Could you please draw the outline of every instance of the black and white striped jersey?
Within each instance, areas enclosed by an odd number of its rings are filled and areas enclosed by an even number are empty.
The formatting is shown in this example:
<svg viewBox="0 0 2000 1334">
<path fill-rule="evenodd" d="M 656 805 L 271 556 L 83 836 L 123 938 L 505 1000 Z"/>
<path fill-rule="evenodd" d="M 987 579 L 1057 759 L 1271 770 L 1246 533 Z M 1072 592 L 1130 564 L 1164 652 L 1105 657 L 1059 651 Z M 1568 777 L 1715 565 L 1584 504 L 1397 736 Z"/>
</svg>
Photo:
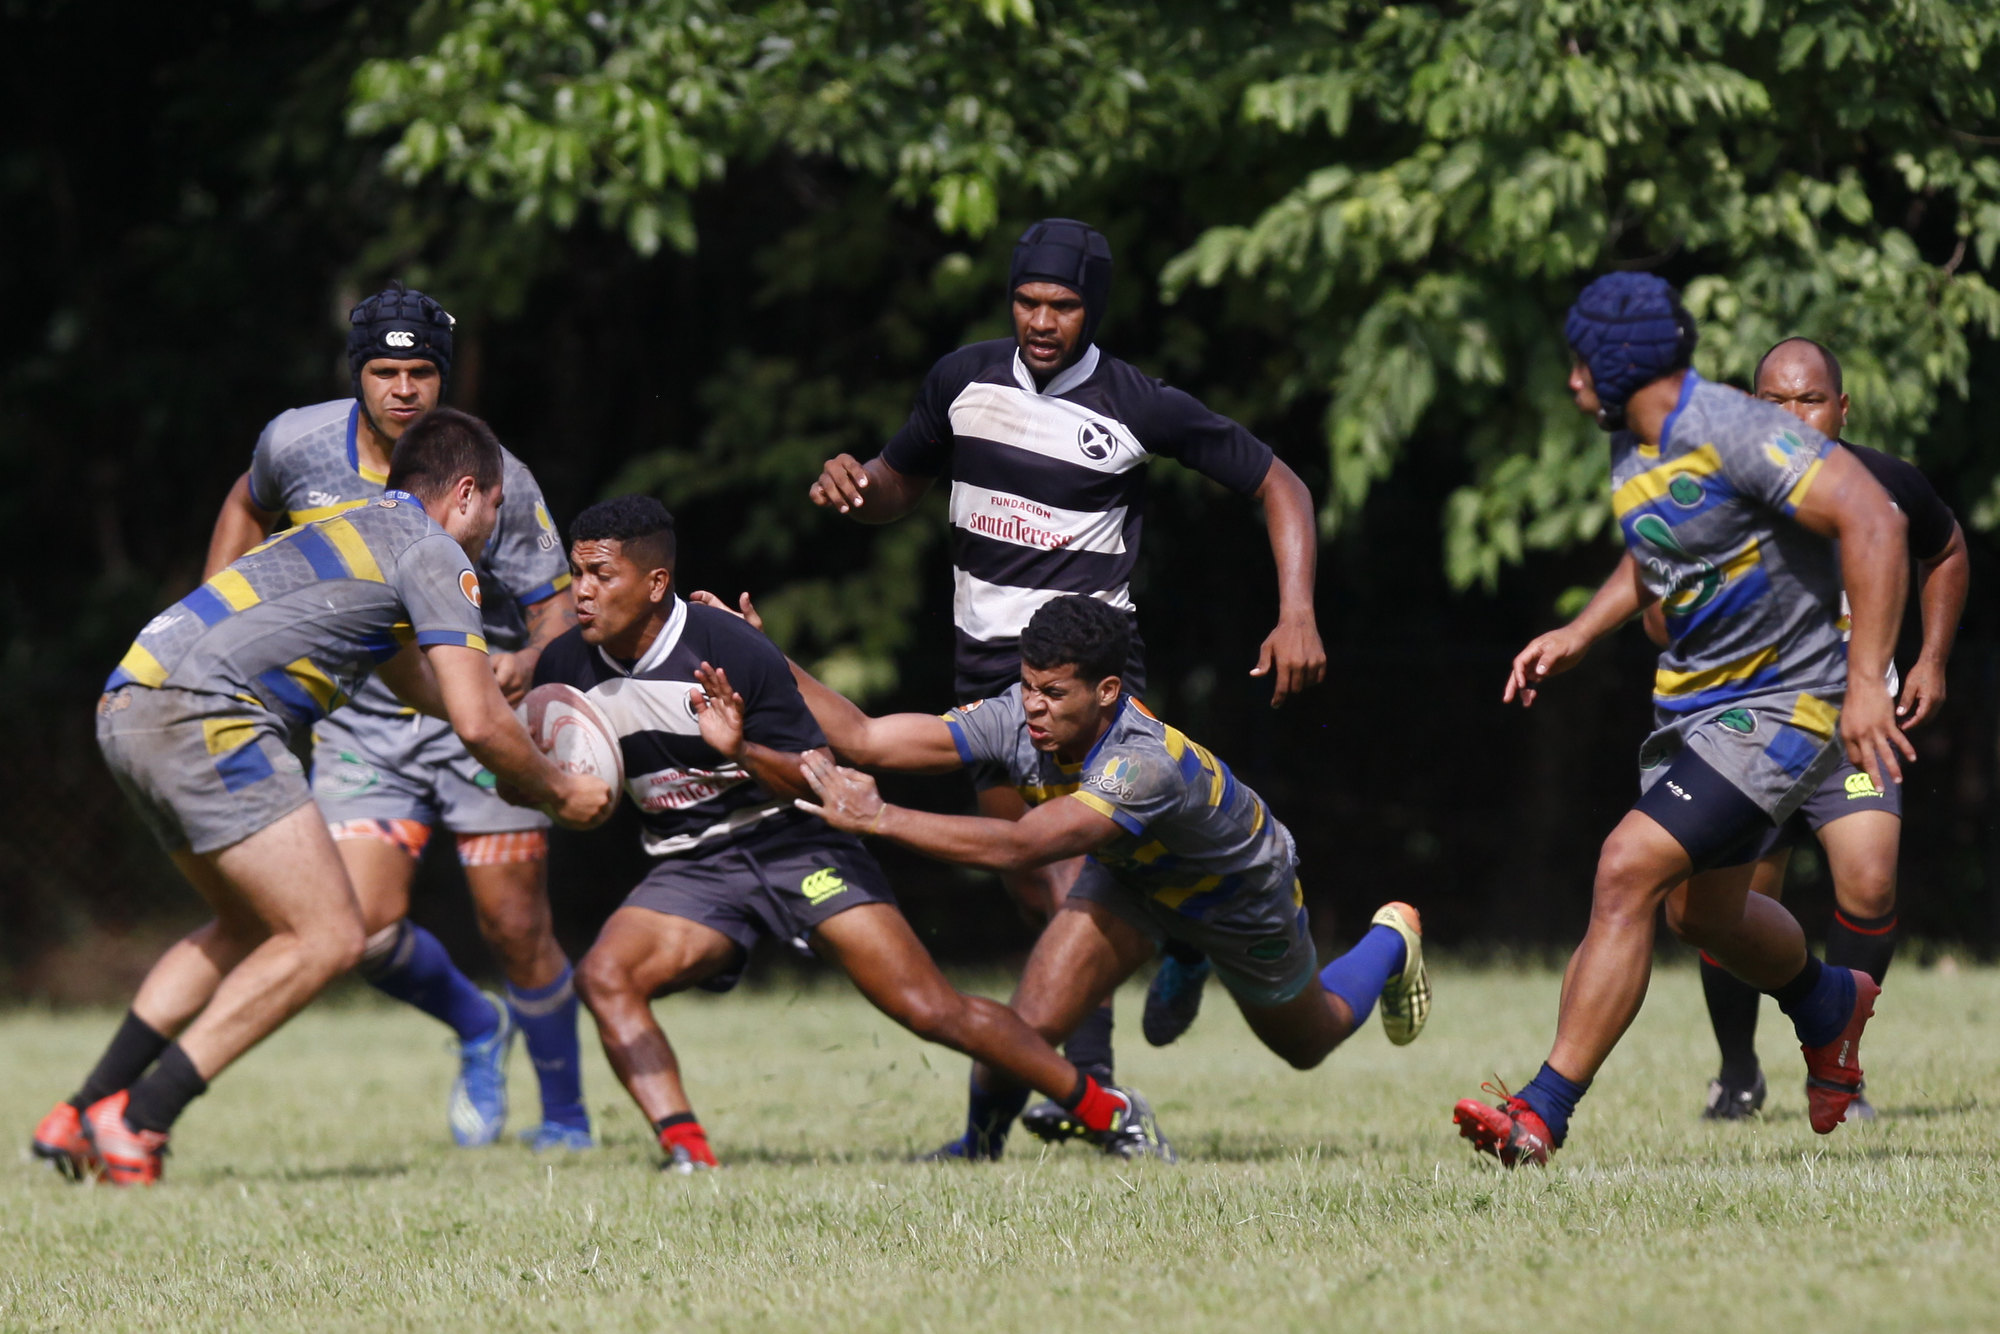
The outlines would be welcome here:
<svg viewBox="0 0 2000 1334">
<path fill-rule="evenodd" d="M 585 641 L 575 626 L 547 646 L 536 667 L 535 685 L 560 682 L 584 692 L 603 712 L 620 737 L 628 795 L 641 812 L 644 851 L 653 856 L 683 855 L 815 820 L 765 789 L 737 763 L 728 761 L 703 740 L 691 701 L 695 669 L 703 660 L 722 669 L 745 703 L 744 732 L 748 740 L 781 751 L 804 752 L 827 744 L 798 689 L 784 655 L 763 635 L 732 614 L 676 598 L 666 626 L 638 661 L 625 664 Z"/>
<path fill-rule="evenodd" d="M 1255 492 L 1269 471 L 1273 452 L 1245 428 L 1092 345 L 1077 362 L 1039 389 L 1010 338 L 971 345 L 943 357 L 928 374 L 908 423 L 886 446 L 881 457 L 899 472 L 926 478 L 950 472 L 958 674 L 982 680 L 1016 668 L 1018 634 L 1040 605 L 1061 594 L 1086 594 L 1131 610 L 1129 584 L 1137 559 L 1143 514 L 1143 464 L 1154 455 L 1174 459 L 1241 493 Z"/>
</svg>

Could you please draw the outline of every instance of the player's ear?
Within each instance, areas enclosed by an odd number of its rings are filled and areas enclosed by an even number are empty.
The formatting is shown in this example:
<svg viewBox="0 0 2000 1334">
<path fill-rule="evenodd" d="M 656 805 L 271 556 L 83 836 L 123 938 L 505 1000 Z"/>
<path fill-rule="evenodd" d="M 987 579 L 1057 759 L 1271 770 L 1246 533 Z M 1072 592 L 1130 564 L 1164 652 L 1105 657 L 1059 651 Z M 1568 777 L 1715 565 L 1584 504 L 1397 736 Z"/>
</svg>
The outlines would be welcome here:
<svg viewBox="0 0 2000 1334">
<path fill-rule="evenodd" d="M 1097 698 L 1101 707 L 1107 707 L 1115 700 L 1122 689 L 1122 678 L 1115 674 L 1104 677 L 1097 685 Z"/>
<path fill-rule="evenodd" d="M 648 595 L 650 601 L 656 604 L 662 603 L 672 594 L 672 571 L 665 568 L 655 568 L 648 573 L 649 585 Z"/>
</svg>

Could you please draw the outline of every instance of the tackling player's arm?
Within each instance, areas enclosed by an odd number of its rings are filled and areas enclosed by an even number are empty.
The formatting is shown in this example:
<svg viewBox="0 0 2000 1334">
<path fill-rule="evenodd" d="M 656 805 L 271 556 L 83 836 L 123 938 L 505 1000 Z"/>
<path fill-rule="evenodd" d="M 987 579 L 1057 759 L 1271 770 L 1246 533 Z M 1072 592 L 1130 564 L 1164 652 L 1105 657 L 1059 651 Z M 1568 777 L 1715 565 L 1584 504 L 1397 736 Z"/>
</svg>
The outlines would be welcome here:
<svg viewBox="0 0 2000 1334">
<path fill-rule="evenodd" d="M 1919 591 L 1923 640 L 1921 652 L 1905 678 L 1902 696 L 1896 710 L 1904 730 L 1916 727 L 1945 702 L 1946 694 L 1946 667 L 1962 617 L 1969 591 L 1969 561 L 1962 529 L 1954 520 L 1950 540 L 1943 551 L 1919 563 Z"/>
<path fill-rule="evenodd" d="M 1596 641 L 1624 624 L 1655 599 L 1641 581 L 1636 558 L 1628 551 L 1582 611 L 1567 625 L 1537 637 L 1515 657 L 1503 695 L 1503 703 L 1511 703 L 1518 697 L 1524 707 L 1531 707 L 1541 683 L 1576 666 Z"/>
<path fill-rule="evenodd" d="M 766 790 L 782 798 L 798 799 L 811 793 L 800 774 L 807 756 L 827 757 L 824 747 L 804 752 L 776 749 L 747 739 L 745 732 L 745 700 L 731 685 L 725 670 L 703 661 L 694 672 L 700 689 L 690 692 L 689 703 L 695 711 L 703 740 L 727 759 L 740 765 Z"/>
<path fill-rule="evenodd" d="M 1838 541 L 1842 577 L 1850 607 L 1852 630 L 1848 650 L 1848 684 L 1839 727 L 1849 761 L 1864 769 L 1879 788 L 1886 779 L 1901 782 L 1899 757 L 1915 760 L 1915 751 L 1897 723 L 1885 681 L 1901 622 L 1908 581 L 1905 518 L 1867 469 L 1846 450 L 1832 448 L 1819 460 L 1819 472 L 1796 503 L 1794 518 L 1811 532 Z"/>
<path fill-rule="evenodd" d="M 941 815 L 883 803 L 873 778 L 856 770 L 839 767 L 820 754 L 804 756 L 803 774 L 819 801 L 797 800 L 797 806 L 843 831 L 885 837 L 940 860 L 1004 871 L 1022 870 L 1081 856 L 1107 845 L 1121 834 L 1119 824 L 1078 800 L 1055 800 L 1034 807 L 1020 820 Z"/>
<path fill-rule="evenodd" d="M 204 580 L 212 577 L 268 536 L 278 517 L 275 512 L 262 510 L 252 498 L 249 472 L 244 472 L 235 482 L 222 505 L 213 528 L 202 576 Z"/>
<path fill-rule="evenodd" d="M 1327 659 L 1316 623 L 1314 592 L 1318 531 L 1310 491 L 1289 466 L 1274 457 L 1263 481 L 1254 493 L 1264 512 L 1269 540 L 1278 572 L 1280 621 L 1262 644 L 1252 677 L 1277 673 L 1272 707 L 1278 707 L 1294 694 L 1324 680 Z"/>
<path fill-rule="evenodd" d="M 809 711 L 825 736 L 834 755 L 848 764 L 875 770 L 921 773 L 944 773 L 964 767 L 949 725 L 939 716 L 924 714 L 901 714 L 872 717 L 788 657 L 786 661 Z M 735 614 L 761 632 L 764 626 L 747 592 L 740 596 L 740 608 L 732 608 L 708 591 L 691 593 L 690 601 Z"/>
</svg>

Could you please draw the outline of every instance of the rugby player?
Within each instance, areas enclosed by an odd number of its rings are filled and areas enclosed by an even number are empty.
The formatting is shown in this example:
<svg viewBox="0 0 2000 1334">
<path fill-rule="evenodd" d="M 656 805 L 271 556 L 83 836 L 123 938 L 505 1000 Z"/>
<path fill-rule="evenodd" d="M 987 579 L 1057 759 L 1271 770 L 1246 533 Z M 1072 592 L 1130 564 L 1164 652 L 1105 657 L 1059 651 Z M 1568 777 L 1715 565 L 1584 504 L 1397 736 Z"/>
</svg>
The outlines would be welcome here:
<svg viewBox="0 0 2000 1334">
<path fill-rule="evenodd" d="M 505 1065 L 513 1037 L 522 1033 L 539 1082 L 542 1121 L 521 1136 L 534 1148 L 588 1148 L 593 1141 L 581 1092 L 577 1007 L 568 960 L 554 938 L 546 887 L 547 819 L 540 811 L 510 805 L 495 794 L 492 777 L 440 721 L 418 715 L 377 682 L 313 729 L 312 786 L 359 898 L 369 935 L 361 972 L 377 989 L 431 1015 L 453 1029 L 461 1065 L 448 1102 L 448 1124 L 458 1145 L 488 1145 L 503 1132 L 507 1113 Z M 347 347 L 354 396 L 283 413 L 268 424 L 216 521 L 206 572 L 211 575 L 263 538 L 275 523 L 298 524 L 342 512 L 379 496 L 394 442 L 438 401 L 451 369 L 453 320 L 435 301 L 398 283 L 353 309 Z M 532 473 L 503 448 L 506 506 L 485 549 L 474 553 L 491 668 L 509 702 L 519 702 L 542 648 L 575 621 L 565 554 Z M 434 935 L 407 920 L 413 876 L 433 829 L 439 823 L 452 832 L 481 929 L 505 976 L 506 1003 L 481 991 L 457 968 Z"/>
<path fill-rule="evenodd" d="M 1172 1156 L 1143 1097 L 1131 1089 L 1108 1088 L 1063 1058 L 1004 1006 L 952 990 L 896 907 L 881 870 L 860 842 L 793 810 L 792 799 L 808 793 L 800 774 L 801 757 L 823 755 L 825 743 L 778 650 L 726 610 L 681 599 L 675 591 L 676 540 L 672 518 L 655 499 L 623 496 L 588 508 L 574 521 L 570 553 L 580 625 L 550 646 L 537 666 L 536 683 L 562 682 L 588 694 L 616 728 L 652 869 L 610 918 L 578 967 L 579 986 L 613 1068 L 656 1131 L 668 1170 L 688 1172 L 715 1166 L 716 1158 L 686 1092 L 675 1053 L 649 1007 L 653 997 L 694 987 L 723 992 L 734 986 L 756 941 L 769 936 L 838 963 L 872 1004 L 920 1037 L 971 1055 L 1054 1098 L 1100 1148 L 1119 1156 Z"/>
<path fill-rule="evenodd" d="M 489 431 L 475 419 L 441 408 L 405 433 L 393 457 L 386 490 L 371 504 L 288 531 L 250 551 L 147 624 L 108 681 L 96 713 L 99 744 L 119 785 L 216 917 L 168 950 L 145 979 L 122 1026 L 78 1093 L 46 1115 L 33 1136 L 33 1151 L 76 1179 L 98 1174 L 117 1186 L 157 1182 L 172 1124 L 221 1072 L 361 958 L 366 932 L 350 881 L 288 744 L 379 670 L 401 697 L 449 722 L 478 760 L 566 821 L 588 823 L 613 799 L 601 780 L 562 773 L 543 757 L 514 716 L 487 664 L 477 576 L 469 558 L 485 546 L 504 500 L 502 456 Z"/>
<path fill-rule="evenodd" d="M 1280 615 L 1249 674 L 1274 676 L 1273 707 L 1324 678 L 1325 660 L 1313 606 L 1317 533 L 1310 491 L 1265 443 L 1191 397 L 1102 352 L 1094 337 L 1108 306 L 1113 262 L 1107 238 L 1081 222 L 1051 218 L 1028 227 L 1014 249 L 1008 289 L 1014 336 L 963 347 L 936 362 L 923 384 L 908 423 L 865 465 L 846 453 L 829 460 L 809 493 L 814 503 L 875 525 L 907 514 L 942 472 L 950 470 L 957 698 L 970 701 L 1001 694 L 1018 678 L 1018 635 L 1035 609 L 1061 594 L 1086 594 L 1133 613 L 1129 581 L 1138 559 L 1144 500 L 1144 466 L 1152 456 L 1173 458 L 1261 505 L 1277 570 Z M 1154 1046 L 1172 1042 L 1194 1019 L 1209 969 L 1197 953 L 1176 943 L 1166 955 L 1149 991 L 1143 1029 Z M 1002 881 L 1029 919 L 1042 924 L 1059 907 L 1082 865 L 1075 859 L 1003 873 Z M 1109 1006 L 1083 1023 L 1068 1048 L 1072 1058 L 1110 1078 L 1112 1021 Z M 981 815 L 1018 820 L 1026 809 L 1004 772 L 980 765 L 972 773 Z M 1144 695 L 1144 650 L 1135 624 L 1131 660 L 1118 669 L 1127 695 Z"/>
<path fill-rule="evenodd" d="M 1861 1083 L 1858 1043 L 1879 988 L 1865 972 L 1824 965 L 1808 952 L 1797 920 L 1769 896 L 1748 893 L 1753 867 L 1786 821 L 1846 755 L 1878 787 L 1901 780 L 1899 758 L 1915 758 L 1884 683 L 1905 596 L 1904 519 L 1855 456 L 1779 407 L 1702 379 L 1690 366 L 1697 330 L 1672 287 L 1653 275 L 1624 271 L 1591 282 L 1570 310 L 1565 331 L 1575 358 L 1568 384 L 1578 407 L 1614 433 L 1611 452 L 1612 504 L 1628 549 L 1612 576 L 1571 624 L 1536 638 L 1516 657 L 1502 699 L 1530 705 L 1546 680 L 1575 666 L 1593 643 L 1662 597 L 1672 646 L 1662 656 L 1655 684 L 1656 729 L 1639 751 L 1641 798 L 1607 839 L 1598 863 L 1589 928 L 1566 973 L 1554 1047 L 1534 1079 L 1495 1108 L 1467 1098 L 1453 1112 L 1463 1136 L 1509 1165 L 1544 1162 L 1564 1141 L 1572 1111 L 1641 1005 L 1651 968 L 1656 914 L 1664 902 L 1669 927 L 1747 983 L 1774 996 L 1793 1022 L 1807 1065 L 1810 1124 L 1823 1135 L 1837 1127 Z M 1852 607 L 1852 641 L 1844 646 L 1838 624 L 1843 583 Z"/>
<path fill-rule="evenodd" d="M 1752 389 L 1757 397 L 1778 405 L 1849 450 L 1890 496 L 1907 521 L 1906 550 L 1917 571 L 1923 645 L 1902 686 L 1896 712 L 1905 731 L 1916 728 L 1942 704 L 1946 693 L 1946 667 L 1968 594 L 1969 564 L 1962 529 L 1921 470 L 1902 459 L 1843 440 L 1849 409 L 1839 362 L 1830 349 L 1805 338 L 1788 338 L 1769 349 L 1757 364 Z M 1896 948 L 1897 887 L 1903 789 L 1895 783 L 1879 789 L 1852 762 L 1844 762 L 1826 778 L 1786 828 L 1786 841 L 1755 863 L 1751 891 L 1781 897 L 1790 850 L 1802 822 L 1823 847 L 1834 884 L 1836 905 L 1824 955 L 1828 966 L 1859 969 L 1881 986 Z M 1721 1052 L 1721 1069 L 1709 1086 L 1704 1115 L 1707 1119 L 1742 1119 L 1757 1112 L 1766 1098 L 1766 1083 L 1754 1046 L 1760 994 L 1703 956 L 1701 974 L 1705 1000 Z M 1857 1093 L 1845 1116 L 1850 1120 L 1872 1120 L 1876 1113 L 1863 1092 Z M 1646 631 L 1666 647 L 1664 618 L 1657 603 L 1646 614 Z M 1890 665 L 1889 690 L 1898 691 L 1897 669 Z"/>
<path fill-rule="evenodd" d="M 850 765 L 927 774 L 986 764 L 1005 774 L 1030 811 L 1020 820 L 934 815 L 883 803 L 871 778 L 814 751 L 803 762 L 817 802 L 798 803 L 838 830 L 884 837 L 939 859 L 1002 871 L 1080 857 L 1082 870 L 1032 951 L 1011 1006 L 1051 1043 L 1064 1039 L 1168 940 L 1180 941 L 1208 957 L 1256 1037 L 1298 1070 L 1312 1069 L 1364 1022 L 1380 998 L 1385 1034 L 1398 1045 L 1413 1041 L 1427 1020 L 1430 998 L 1416 910 L 1399 902 L 1381 907 L 1359 944 L 1322 970 L 1309 932 L 1293 839 L 1261 798 L 1216 755 L 1155 717 L 1125 692 L 1119 670 L 1131 658 L 1131 617 L 1101 600 L 1069 594 L 1041 604 L 1018 637 L 1018 680 L 1000 695 L 963 704 L 944 715 L 906 714 L 872 718 L 793 663 L 792 671 L 835 754 Z M 933 1158 L 996 1160 L 1028 1096 L 1018 1078 L 983 1061 L 974 1066 L 963 1152 L 938 1151 Z M 1080 1136 L 1087 1130 L 1070 1115 L 1043 1136 Z"/>
</svg>

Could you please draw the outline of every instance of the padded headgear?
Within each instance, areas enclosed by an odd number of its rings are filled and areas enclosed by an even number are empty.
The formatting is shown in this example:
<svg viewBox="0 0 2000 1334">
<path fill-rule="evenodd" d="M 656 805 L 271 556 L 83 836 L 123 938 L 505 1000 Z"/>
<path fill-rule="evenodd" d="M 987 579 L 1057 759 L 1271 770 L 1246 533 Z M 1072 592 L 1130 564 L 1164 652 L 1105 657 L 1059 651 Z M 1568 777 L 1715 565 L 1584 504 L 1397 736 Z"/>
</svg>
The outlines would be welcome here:
<svg viewBox="0 0 2000 1334">
<path fill-rule="evenodd" d="M 1025 282 L 1052 282 L 1071 289 L 1082 299 L 1085 311 L 1082 348 L 1090 344 L 1108 303 L 1112 271 L 1112 256 L 1107 238 L 1086 223 L 1053 217 L 1034 223 L 1023 232 L 1014 250 L 1010 274 L 1009 297 Z"/>
<path fill-rule="evenodd" d="M 359 394 L 359 372 L 367 362 L 376 359 L 427 359 L 437 366 L 442 379 L 450 375 L 455 320 L 437 302 L 419 291 L 407 289 L 400 280 L 392 280 L 391 287 L 359 303 L 349 314 L 351 326 L 346 344 L 355 394 Z"/>
<path fill-rule="evenodd" d="M 1600 406 L 1598 422 L 1608 430 L 1622 426 L 1626 402 L 1637 389 L 1689 365 L 1698 336 L 1694 321 L 1682 305 L 1675 288 L 1654 274 L 1618 271 L 1598 278 L 1586 287 L 1568 313 L 1564 330 L 1569 344 L 1590 369 Z"/>
</svg>

